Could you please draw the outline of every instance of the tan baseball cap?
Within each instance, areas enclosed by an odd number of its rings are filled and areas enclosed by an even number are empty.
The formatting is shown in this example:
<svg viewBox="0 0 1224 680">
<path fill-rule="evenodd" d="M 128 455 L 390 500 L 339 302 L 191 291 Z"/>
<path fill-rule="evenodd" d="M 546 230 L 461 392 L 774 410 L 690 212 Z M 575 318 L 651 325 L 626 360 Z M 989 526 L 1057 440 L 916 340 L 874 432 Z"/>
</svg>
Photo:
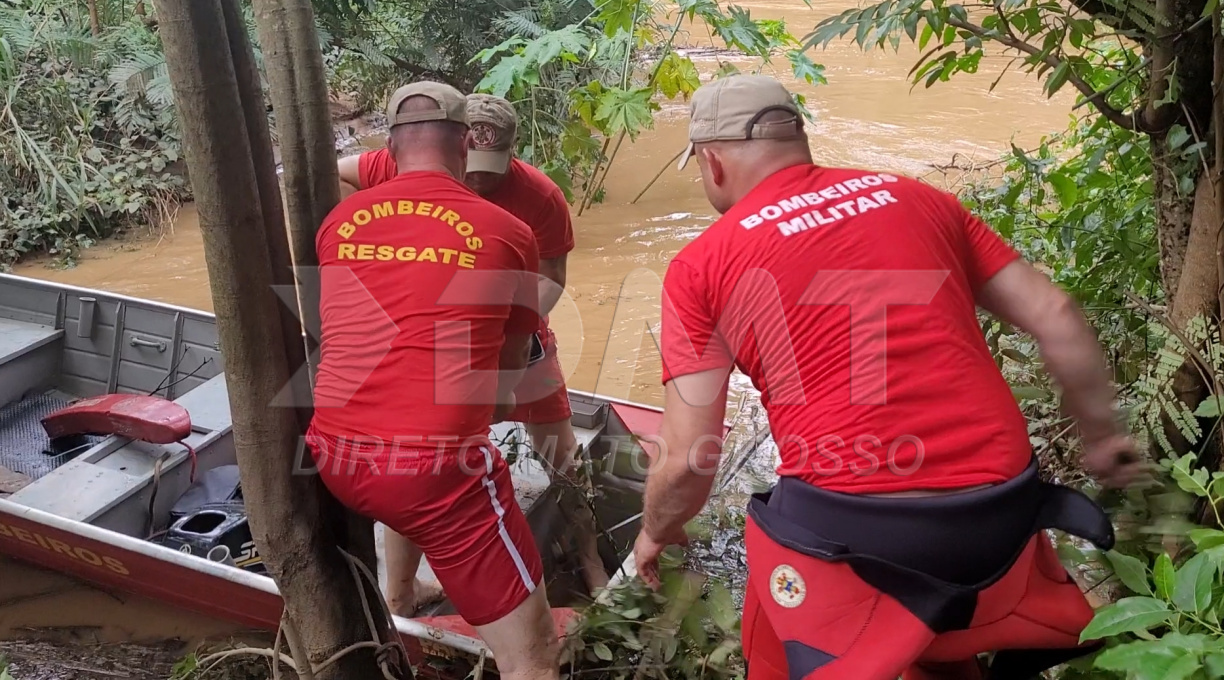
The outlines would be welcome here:
<svg viewBox="0 0 1224 680">
<path fill-rule="evenodd" d="M 781 83 L 771 77 L 759 75 L 732 75 L 707 83 L 696 90 L 692 97 L 690 111 L 689 144 L 678 164 L 678 169 L 683 169 L 694 154 L 695 144 L 714 141 L 799 138 L 804 136 L 803 119 L 791 95 Z M 793 113 L 797 122 L 786 121 L 769 123 L 758 122 L 762 115 L 772 110 L 783 110 Z"/>
<path fill-rule="evenodd" d="M 465 96 L 452 86 L 432 81 L 421 81 L 400 87 L 390 97 L 387 107 L 387 119 L 390 127 L 402 124 L 445 120 L 468 125 Z M 439 105 L 437 110 L 413 111 L 400 113 L 399 109 L 404 100 L 414 96 L 425 96 L 435 101 Z"/>
<path fill-rule="evenodd" d="M 474 147 L 468 152 L 467 172 L 485 172 L 503 174 L 507 171 L 514 151 L 517 133 L 517 115 L 511 103 L 503 98 L 475 92 L 467 97 L 467 113 L 471 128 Z"/>
</svg>

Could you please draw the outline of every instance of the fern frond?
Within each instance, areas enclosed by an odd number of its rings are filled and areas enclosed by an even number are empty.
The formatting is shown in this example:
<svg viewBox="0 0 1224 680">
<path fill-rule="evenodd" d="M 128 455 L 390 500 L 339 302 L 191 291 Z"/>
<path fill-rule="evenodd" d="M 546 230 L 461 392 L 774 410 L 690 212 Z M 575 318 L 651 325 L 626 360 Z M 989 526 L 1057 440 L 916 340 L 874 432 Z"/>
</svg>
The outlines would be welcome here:
<svg viewBox="0 0 1224 680">
<path fill-rule="evenodd" d="M 548 28 L 540 23 L 540 12 L 534 7 L 526 7 L 505 12 L 493 22 L 495 27 L 507 35 L 513 35 L 536 40 L 549 32 Z"/>
</svg>

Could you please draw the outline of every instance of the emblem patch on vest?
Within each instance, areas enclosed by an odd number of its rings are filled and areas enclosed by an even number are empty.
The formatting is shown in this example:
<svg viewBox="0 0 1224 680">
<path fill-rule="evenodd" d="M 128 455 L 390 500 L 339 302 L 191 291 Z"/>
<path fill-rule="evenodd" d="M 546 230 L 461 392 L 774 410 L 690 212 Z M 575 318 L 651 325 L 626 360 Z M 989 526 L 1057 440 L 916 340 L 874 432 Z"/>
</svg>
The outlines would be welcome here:
<svg viewBox="0 0 1224 680">
<path fill-rule="evenodd" d="M 774 600 L 780 605 L 787 608 L 793 608 L 801 605 L 806 596 L 806 585 L 797 570 L 787 564 L 781 564 L 774 569 L 770 578 L 770 590 Z"/>
</svg>

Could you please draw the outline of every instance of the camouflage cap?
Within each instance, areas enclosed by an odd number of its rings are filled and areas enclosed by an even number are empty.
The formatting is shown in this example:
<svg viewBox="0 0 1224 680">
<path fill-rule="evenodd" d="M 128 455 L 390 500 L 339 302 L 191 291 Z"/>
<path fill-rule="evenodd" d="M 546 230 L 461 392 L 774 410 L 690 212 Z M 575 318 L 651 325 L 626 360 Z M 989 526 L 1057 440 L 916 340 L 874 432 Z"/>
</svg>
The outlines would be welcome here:
<svg viewBox="0 0 1224 680">
<path fill-rule="evenodd" d="M 678 169 L 683 169 L 694 152 L 695 144 L 714 141 L 803 138 L 803 118 L 792 96 L 781 83 L 771 77 L 759 75 L 734 75 L 715 80 L 700 87 L 693 95 L 690 108 L 689 145 L 679 162 Z M 788 111 L 794 115 L 794 120 L 765 123 L 758 122 L 764 114 L 776 110 Z"/>
<path fill-rule="evenodd" d="M 472 131 L 473 147 L 468 153 L 467 172 L 486 172 L 502 174 L 507 171 L 514 151 L 517 134 L 517 115 L 512 105 L 506 99 L 492 95 L 476 93 L 467 96 L 467 113 Z"/>
<path fill-rule="evenodd" d="M 390 127 L 403 124 L 433 121 L 451 121 L 467 126 L 466 101 L 462 94 L 452 86 L 437 82 L 421 81 L 400 87 L 390 97 L 387 108 L 387 119 Z M 439 109 L 399 113 L 400 107 L 405 100 L 415 96 L 425 96 L 437 103 Z"/>
</svg>

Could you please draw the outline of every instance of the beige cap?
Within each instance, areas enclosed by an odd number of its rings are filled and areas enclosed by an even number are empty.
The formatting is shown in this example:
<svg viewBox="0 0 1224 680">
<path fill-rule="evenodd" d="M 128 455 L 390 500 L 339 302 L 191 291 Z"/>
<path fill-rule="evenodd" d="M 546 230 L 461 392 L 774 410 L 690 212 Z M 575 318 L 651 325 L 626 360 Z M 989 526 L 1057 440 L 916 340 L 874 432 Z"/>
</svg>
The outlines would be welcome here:
<svg viewBox="0 0 1224 680">
<path fill-rule="evenodd" d="M 507 171 L 514 151 L 517 133 L 517 115 L 512 105 L 506 99 L 486 94 L 477 93 L 467 96 L 467 113 L 472 133 L 473 147 L 468 153 L 467 172 L 485 172 L 502 174 Z"/>
<path fill-rule="evenodd" d="M 468 125 L 466 110 L 466 98 L 454 87 L 442 83 L 427 81 L 421 81 L 400 87 L 390 97 L 387 108 L 387 119 L 390 127 L 402 124 L 444 120 Z M 400 113 L 399 109 L 404 100 L 414 96 L 426 96 L 438 103 L 438 110 L 414 111 Z"/>
<path fill-rule="evenodd" d="M 715 80 L 700 87 L 693 95 L 690 109 L 689 144 L 678 165 L 678 169 L 683 169 L 694 152 L 695 144 L 716 141 L 799 138 L 803 136 L 803 118 L 790 94 L 781 83 L 771 77 L 759 75 L 734 75 Z M 758 123 L 761 115 L 774 110 L 783 110 L 793 113 L 797 122 L 788 121 L 768 123 Z"/>
</svg>

